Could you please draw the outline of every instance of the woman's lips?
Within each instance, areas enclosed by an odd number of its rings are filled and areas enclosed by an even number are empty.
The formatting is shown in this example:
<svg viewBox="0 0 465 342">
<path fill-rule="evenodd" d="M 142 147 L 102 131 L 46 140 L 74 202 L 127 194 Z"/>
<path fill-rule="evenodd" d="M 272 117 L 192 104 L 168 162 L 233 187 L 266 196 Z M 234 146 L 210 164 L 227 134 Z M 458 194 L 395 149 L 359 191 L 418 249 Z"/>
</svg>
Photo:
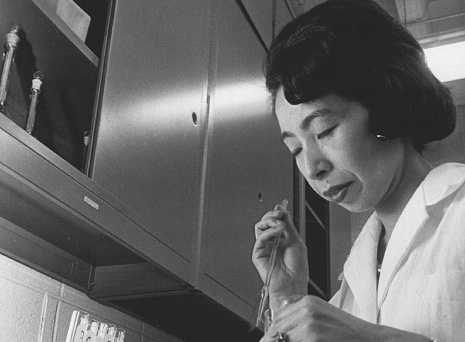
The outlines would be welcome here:
<svg viewBox="0 0 465 342">
<path fill-rule="evenodd" d="M 343 201 L 347 193 L 349 187 L 352 183 L 353 182 L 349 182 L 344 184 L 331 187 L 327 191 L 323 192 L 323 196 L 330 199 L 332 201 L 336 203 L 339 203 Z"/>
</svg>

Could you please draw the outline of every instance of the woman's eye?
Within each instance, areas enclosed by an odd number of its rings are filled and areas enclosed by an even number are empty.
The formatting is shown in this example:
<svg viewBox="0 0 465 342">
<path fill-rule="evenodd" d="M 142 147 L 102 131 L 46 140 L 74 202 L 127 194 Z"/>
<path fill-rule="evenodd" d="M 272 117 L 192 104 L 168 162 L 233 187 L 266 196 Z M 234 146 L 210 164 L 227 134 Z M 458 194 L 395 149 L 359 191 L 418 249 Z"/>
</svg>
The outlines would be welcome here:
<svg viewBox="0 0 465 342">
<path fill-rule="evenodd" d="M 322 132 L 318 134 L 317 133 L 317 138 L 318 140 L 323 139 L 329 136 L 337 126 L 337 125 L 330 127 L 329 129 L 325 130 Z"/>
</svg>

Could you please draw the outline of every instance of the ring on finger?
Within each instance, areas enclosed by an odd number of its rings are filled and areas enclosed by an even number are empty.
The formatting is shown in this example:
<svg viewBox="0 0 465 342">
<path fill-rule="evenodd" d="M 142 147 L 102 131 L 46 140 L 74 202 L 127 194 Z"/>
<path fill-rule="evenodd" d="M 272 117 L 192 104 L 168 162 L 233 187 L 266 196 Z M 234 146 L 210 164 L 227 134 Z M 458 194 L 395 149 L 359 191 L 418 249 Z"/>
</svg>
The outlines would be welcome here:
<svg viewBox="0 0 465 342">
<path fill-rule="evenodd" d="M 276 342 L 289 342 L 285 333 L 281 332 L 279 332 L 277 337 Z"/>
</svg>

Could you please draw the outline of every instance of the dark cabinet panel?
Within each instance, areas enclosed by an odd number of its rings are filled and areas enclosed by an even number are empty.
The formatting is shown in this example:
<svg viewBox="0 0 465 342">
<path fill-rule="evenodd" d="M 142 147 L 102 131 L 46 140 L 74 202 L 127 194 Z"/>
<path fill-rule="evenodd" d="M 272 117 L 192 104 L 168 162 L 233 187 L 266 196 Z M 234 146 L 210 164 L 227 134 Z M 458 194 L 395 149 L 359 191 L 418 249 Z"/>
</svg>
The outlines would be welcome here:
<svg viewBox="0 0 465 342">
<path fill-rule="evenodd" d="M 109 49 L 101 111 L 91 177 L 137 213 L 136 219 L 140 225 L 176 252 L 187 262 L 192 260 L 193 238 L 198 226 L 202 156 L 202 131 L 205 106 L 208 68 L 209 24 L 209 8 L 207 0 L 186 1 L 118 0 L 116 6 L 113 32 Z"/>
</svg>

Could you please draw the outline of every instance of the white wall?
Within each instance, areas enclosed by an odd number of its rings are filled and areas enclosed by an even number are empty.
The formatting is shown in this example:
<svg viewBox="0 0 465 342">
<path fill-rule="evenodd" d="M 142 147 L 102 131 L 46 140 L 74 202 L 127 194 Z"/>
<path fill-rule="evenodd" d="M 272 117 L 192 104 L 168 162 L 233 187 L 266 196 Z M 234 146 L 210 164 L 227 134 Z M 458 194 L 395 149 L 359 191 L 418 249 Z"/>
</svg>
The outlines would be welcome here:
<svg viewBox="0 0 465 342">
<path fill-rule="evenodd" d="M 439 142 L 433 143 L 427 151 L 425 151 L 426 158 L 434 165 L 449 161 L 465 163 L 465 105 L 457 106 L 457 125 L 453 134 L 447 138 Z"/>
</svg>

